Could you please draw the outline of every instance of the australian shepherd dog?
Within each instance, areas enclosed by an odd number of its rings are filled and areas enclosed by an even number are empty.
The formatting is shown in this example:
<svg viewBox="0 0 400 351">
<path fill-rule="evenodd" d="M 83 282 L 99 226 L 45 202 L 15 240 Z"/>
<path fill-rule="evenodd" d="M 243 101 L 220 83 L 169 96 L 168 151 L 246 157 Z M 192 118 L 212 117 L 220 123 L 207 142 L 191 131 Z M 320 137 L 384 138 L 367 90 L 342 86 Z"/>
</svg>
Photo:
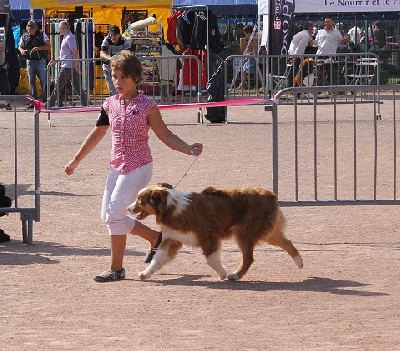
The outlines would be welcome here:
<svg viewBox="0 0 400 351">
<path fill-rule="evenodd" d="M 195 247 L 200 247 L 208 263 L 216 272 L 220 280 L 228 279 L 234 281 L 241 279 L 246 273 L 254 260 L 253 252 L 256 245 L 263 242 L 282 248 L 291 256 L 298 268 L 303 268 L 303 261 L 298 251 L 284 235 L 284 228 L 285 220 L 278 203 L 277 196 L 270 191 L 259 187 L 250 187 L 238 189 L 224 189 L 220 190 L 210 186 L 201 192 L 193 192 L 189 193 L 171 189 L 167 184 L 150 186 L 140 191 L 135 202 L 128 207 L 128 211 L 136 215 L 139 220 L 151 215 L 155 215 L 157 224 L 162 228 L 162 242 L 153 259 L 144 271 L 138 274 L 141 280 L 148 279 L 165 264 L 173 259 L 183 244 Z M 242 259 L 235 272 L 228 274 L 221 262 L 221 251 L 222 241 L 234 237 L 242 254 Z"/>
<path fill-rule="evenodd" d="M 311 86 L 315 85 L 315 72 L 316 64 L 315 60 L 311 58 L 306 58 L 308 59 L 305 59 L 301 62 L 299 70 L 296 75 L 294 79 L 294 87 Z"/>
</svg>

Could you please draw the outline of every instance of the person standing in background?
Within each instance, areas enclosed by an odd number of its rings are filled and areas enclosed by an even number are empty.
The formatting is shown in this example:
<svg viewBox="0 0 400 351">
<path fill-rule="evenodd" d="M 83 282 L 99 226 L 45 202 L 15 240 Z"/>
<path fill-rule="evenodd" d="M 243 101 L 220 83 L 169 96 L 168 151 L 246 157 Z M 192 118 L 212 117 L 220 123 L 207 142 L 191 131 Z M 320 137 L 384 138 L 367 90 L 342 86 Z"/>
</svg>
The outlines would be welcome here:
<svg viewBox="0 0 400 351">
<path fill-rule="evenodd" d="M 333 17 L 327 16 L 324 21 L 324 28 L 319 30 L 316 36 L 315 40 L 312 41 L 313 45 L 318 47 L 316 54 L 320 56 L 320 59 L 324 59 L 324 64 L 319 68 L 318 78 L 321 84 L 325 86 L 325 79 L 328 79 L 331 85 L 337 85 L 339 77 L 338 72 L 337 66 L 333 64 L 334 56 L 336 53 L 339 46 L 345 44 L 345 42 L 349 40 L 349 36 L 347 33 L 343 38 L 339 30 L 335 29 L 335 23 Z"/>
<path fill-rule="evenodd" d="M 336 54 L 338 46 L 346 44 L 344 43 L 349 40 L 349 36 L 347 33 L 343 38 L 339 30 L 334 28 L 335 23 L 332 17 L 326 17 L 324 21 L 325 25 L 323 29 L 320 29 L 317 33 L 315 40 L 313 40 L 313 45 L 318 47 L 316 54 L 323 56 L 331 56 Z"/>
<path fill-rule="evenodd" d="M 360 48 L 360 45 L 361 39 L 363 35 L 362 25 L 360 21 L 357 21 L 355 26 L 350 29 L 347 33 L 349 36 L 349 41 L 353 42 L 357 48 Z"/>
<path fill-rule="evenodd" d="M 288 78 L 291 83 L 293 83 L 293 77 L 295 77 L 298 71 L 302 60 L 302 56 L 303 56 L 306 48 L 312 40 L 312 36 L 314 27 L 314 24 L 310 22 L 305 22 L 303 26 L 303 30 L 294 35 L 290 44 L 288 52 L 290 56 L 293 56 L 293 74 L 290 74 Z"/>
<path fill-rule="evenodd" d="M 131 43 L 125 38 L 121 35 L 119 27 L 115 25 L 112 25 L 109 30 L 109 34 L 105 37 L 101 45 L 100 58 L 104 59 L 102 66 L 103 72 L 108 89 L 110 95 L 116 95 L 117 92 L 112 80 L 111 73 L 110 63 L 111 57 L 119 53 L 123 50 L 131 50 Z"/>
<path fill-rule="evenodd" d="M 80 97 L 82 106 L 87 106 L 88 102 L 86 93 L 82 89 L 80 77 L 79 58 L 79 52 L 78 52 L 76 39 L 70 30 L 70 24 L 66 21 L 61 21 L 59 24 L 59 31 L 63 38 L 60 49 L 60 54 L 57 60 L 60 60 L 60 70 L 57 79 L 55 88 L 52 93 L 46 107 L 55 107 L 55 101 L 58 99 L 59 106 L 63 106 L 61 102 L 64 98 L 65 92 L 65 87 L 67 82 L 71 77 L 71 83 L 75 91 Z M 49 65 L 55 66 L 57 62 L 52 60 Z M 73 62 L 72 59 L 76 59 Z"/>
<path fill-rule="evenodd" d="M 255 76 L 258 72 L 258 80 L 261 86 L 259 89 L 259 94 L 264 92 L 263 80 L 256 59 L 250 58 L 252 54 L 253 55 L 257 54 L 258 48 L 258 39 L 252 25 L 247 25 L 243 27 L 243 31 L 246 37 L 240 38 L 240 48 L 241 54 L 250 56 L 243 58 L 243 64 L 241 68 L 242 72 L 241 82 L 237 89 L 250 89 L 251 76 Z"/>
<path fill-rule="evenodd" d="M 39 30 L 36 21 L 30 20 L 26 26 L 27 31 L 21 36 L 18 49 L 23 57 L 26 58 L 26 64 L 30 89 L 30 96 L 37 100 L 38 96 L 36 86 L 36 76 L 39 78 L 42 91 L 42 100 L 45 104 L 47 100 L 47 74 L 46 51 L 51 49 L 49 38 L 44 32 Z M 28 108 L 34 108 L 33 104 L 29 103 Z"/>
<path fill-rule="evenodd" d="M 8 73 L 7 68 L 8 70 L 8 64 L 6 60 L 6 42 L 5 38 L 1 37 L 0 38 L 0 94 L 3 95 L 9 95 L 10 93 L 10 87 Z M 12 107 L 10 105 L 9 101 L 7 99 L 5 106 L 6 110 L 12 110 Z"/>
<path fill-rule="evenodd" d="M 386 34 L 385 30 L 381 27 L 381 22 L 379 21 L 377 21 L 374 23 L 372 35 L 373 37 L 373 45 L 375 45 L 380 49 L 381 49 L 385 48 L 386 44 Z"/>
</svg>

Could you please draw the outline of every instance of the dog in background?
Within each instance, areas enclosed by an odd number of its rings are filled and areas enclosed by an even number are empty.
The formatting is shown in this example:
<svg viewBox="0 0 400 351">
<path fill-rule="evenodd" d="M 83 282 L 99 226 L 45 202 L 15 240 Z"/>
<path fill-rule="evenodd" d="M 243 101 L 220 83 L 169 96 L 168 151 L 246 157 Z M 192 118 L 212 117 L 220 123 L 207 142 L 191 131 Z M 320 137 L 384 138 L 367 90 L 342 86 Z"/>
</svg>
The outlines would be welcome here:
<svg viewBox="0 0 400 351">
<path fill-rule="evenodd" d="M 315 75 L 316 61 L 312 58 L 307 58 L 302 61 L 300 65 L 300 68 L 295 77 L 293 86 L 296 87 L 306 86 L 310 86 L 314 85 L 315 79 Z"/>
<path fill-rule="evenodd" d="M 228 279 L 234 281 L 241 279 L 246 273 L 254 260 L 253 252 L 256 245 L 263 242 L 280 247 L 288 253 L 299 268 L 303 268 L 303 261 L 298 251 L 284 235 L 284 229 L 285 219 L 279 206 L 277 196 L 270 191 L 259 187 L 250 187 L 239 189 L 226 189 L 220 190 L 210 186 L 201 192 L 193 192 L 189 193 L 175 190 L 165 184 L 149 186 L 138 193 L 137 200 L 128 207 L 128 211 L 136 215 L 140 220 L 150 215 L 155 215 L 156 223 L 160 225 L 162 232 L 162 242 L 152 261 L 146 269 L 138 275 L 141 280 L 148 279 L 165 264 L 173 259 L 183 244 L 201 248 L 207 262 L 217 274 L 220 280 Z M 221 255 L 222 241 L 234 237 L 242 254 L 242 261 L 238 266 L 235 272 L 228 274 L 221 262 Z"/>
</svg>

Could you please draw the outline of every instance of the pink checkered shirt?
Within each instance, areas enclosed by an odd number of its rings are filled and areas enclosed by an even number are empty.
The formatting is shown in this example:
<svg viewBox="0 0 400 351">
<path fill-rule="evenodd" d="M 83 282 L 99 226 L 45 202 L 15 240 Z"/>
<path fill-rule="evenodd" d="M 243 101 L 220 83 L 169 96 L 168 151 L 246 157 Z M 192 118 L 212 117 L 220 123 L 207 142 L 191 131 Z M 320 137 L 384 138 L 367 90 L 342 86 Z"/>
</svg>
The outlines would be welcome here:
<svg viewBox="0 0 400 351">
<path fill-rule="evenodd" d="M 125 111 L 125 103 L 124 98 L 119 94 L 110 97 L 106 99 L 103 105 L 108 115 L 112 134 L 111 165 L 117 172 L 126 174 L 153 161 L 148 141 L 149 137 L 148 132 L 150 127 L 147 120 L 147 111 L 152 107 L 157 106 L 156 102 L 145 97 L 141 91 L 130 103 Z"/>
</svg>

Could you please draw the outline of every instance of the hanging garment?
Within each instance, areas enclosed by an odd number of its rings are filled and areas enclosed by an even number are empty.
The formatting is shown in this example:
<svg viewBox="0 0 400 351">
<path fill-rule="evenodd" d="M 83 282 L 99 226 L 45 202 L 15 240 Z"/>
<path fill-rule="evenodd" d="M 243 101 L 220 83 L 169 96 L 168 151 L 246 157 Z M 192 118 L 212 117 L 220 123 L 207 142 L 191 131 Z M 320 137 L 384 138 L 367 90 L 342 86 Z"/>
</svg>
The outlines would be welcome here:
<svg viewBox="0 0 400 351">
<path fill-rule="evenodd" d="M 208 47 L 209 51 L 213 53 L 217 53 L 221 52 L 224 48 L 224 44 L 222 40 L 218 25 L 216 16 L 214 14 L 213 15 L 211 9 L 208 13 Z"/>
<path fill-rule="evenodd" d="M 201 56 L 201 81 L 202 89 L 205 89 L 208 81 L 208 63 L 207 56 L 208 58 L 207 52 L 206 50 L 202 50 L 200 54 Z"/>
<path fill-rule="evenodd" d="M 207 90 L 208 96 L 207 101 L 210 102 L 224 101 L 225 90 L 225 86 L 223 64 L 221 64 L 216 71 L 211 77 L 207 84 Z M 219 107 L 207 107 L 207 113 L 204 117 L 212 123 L 223 123 L 226 121 L 227 109 L 226 105 Z"/>
<path fill-rule="evenodd" d="M 183 42 L 182 35 L 182 30 L 183 26 L 182 23 L 183 19 L 182 18 L 182 14 L 180 14 L 177 18 L 177 41 L 179 46 L 181 50 L 186 50 L 186 46 Z"/>
<path fill-rule="evenodd" d="M 162 45 L 162 56 L 169 57 L 173 57 L 173 59 L 171 58 L 162 59 L 160 63 L 160 67 L 158 67 L 161 80 L 162 84 L 166 84 L 175 81 L 177 64 L 178 58 L 175 58 L 176 54 L 172 51 L 165 45 Z"/>
<path fill-rule="evenodd" d="M 199 70 L 198 61 L 194 58 L 184 58 L 182 64 L 182 70 L 181 74 L 179 78 L 179 86 L 192 87 L 198 88 Z M 205 89 L 207 82 L 207 54 L 206 50 L 194 50 L 188 49 L 181 55 L 193 55 L 199 58 L 200 64 L 200 80 L 201 89 Z M 184 88 L 183 88 L 177 90 L 189 90 Z"/>
<path fill-rule="evenodd" d="M 191 42 L 192 34 L 195 21 L 196 17 L 196 12 L 193 10 L 190 10 L 183 12 L 180 18 L 179 24 L 181 27 L 182 41 L 184 45 L 189 46 Z"/>
<path fill-rule="evenodd" d="M 181 16 L 181 13 L 182 12 L 178 11 L 168 18 L 167 19 L 167 42 L 168 42 L 174 45 L 178 45 L 177 33 L 178 21 L 178 17 Z"/>
<path fill-rule="evenodd" d="M 207 22 L 207 18 L 203 12 L 199 12 L 196 16 L 195 18 L 195 22 L 193 27 L 192 36 L 190 44 L 191 49 L 202 50 L 206 49 L 207 41 L 207 33 L 208 27 Z"/>
<path fill-rule="evenodd" d="M 87 39 L 86 37 L 87 45 L 87 58 L 94 58 L 94 51 L 95 47 L 94 38 L 94 24 L 91 20 L 87 22 Z M 95 81 L 94 72 L 94 63 L 95 62 L 91 61 L 88 63 L 89 73 L 89 88 L 91 92 L 94 88 L 94 79 Z"/>
<path fill-rule="evenodd" d="M 74 33 L 78 47 L 78 50 L 80 54 L 80 57 L 84 57 L 82 53 L 83 50 L 84 52 L 84 48 L 82 46 L 82 38 L 83 32 L 82 23 L 80 20 L 75 23 Z"/>
<path fill-rule="evenodd" d="M 9 22 L 8 25 L 6 43 L 6 49 L 5 60 L 8 65 L 7 72 L 8 72 L 9 88 L 9 94 L 13 96 L 18 85 L 20 74 L 20 68 L 18 56 L 18 51 L 15 47 L 15 41 L 12 30 L 11 22 Z"/>
<path fill-rule="evenodd" d="M 196 59 L 192 58 L 187 58 L 183 59 L 183 83 L 184 85 L 195 86 L 197 87 L 198 81 L 198 64 Z M 198 52 L 194 50 L 189 49 L 184 53 L 187 55 L 193 55 L 197 56 Z"/>
</svg>

